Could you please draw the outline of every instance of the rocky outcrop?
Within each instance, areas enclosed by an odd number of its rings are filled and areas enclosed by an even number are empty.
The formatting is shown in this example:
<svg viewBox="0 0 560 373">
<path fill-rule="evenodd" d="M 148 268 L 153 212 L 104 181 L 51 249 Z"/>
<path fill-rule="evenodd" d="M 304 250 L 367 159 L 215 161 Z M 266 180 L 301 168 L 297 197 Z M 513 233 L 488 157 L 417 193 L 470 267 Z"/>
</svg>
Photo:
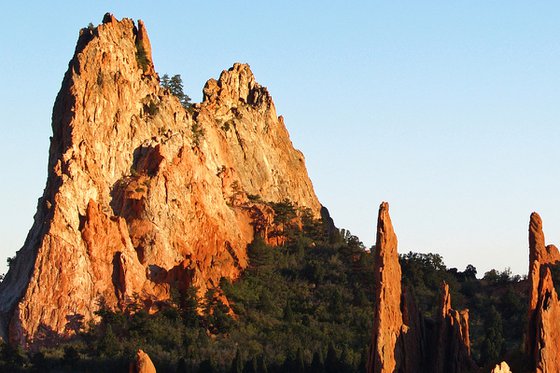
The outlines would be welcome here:
<svg viewBox="0 0 560 373">
<path fill-rule="evenodd" d="M 529 280 L 530 284 L 528 324 L 526 346 L 528 355 L 533 368 L 537 372 L 551 372 L 560 371 L 560 361 L 558 347 L 560 343 L 560 328 L 557 322 L 560 316 L 560 306 L 549 266 L 560 261 L 560 255 L 557 248 L 553 245 L 546 246 L 541 217 L 536 213 L 532 213 L 530 218 L 529 231 Z"/>
<path fill-rule="evenodd" d="M 143 351 L 140 348 L 137 352 L 135 361 L 131 362 L 129 370 L 130 373 L 156 373 L 156 369 L 150 358 L 148 354 Z"/>
<path fill-rule="evenodd" d="M 441 373 L 470 372 L 478 369 L 470 355 L 470 341 L 467 310 L 458 311 L 451 309 L 451 299 L 448 285 L 443 283 L 441 301 L 435 323 L 424 318 L 417 308 L 413 293 L 408 289 L 402 287 L 402 278 L 397 249 L 397 238 L 389 214 L 389 205 L 384 201 L 379 209 L 376 244 L 374 250 L 374 279 L 375 283 L 373 332 L 367 368 L 368 373 L 389 372 L 428 372 Z"/>
<path fill-rule="evenodd" d="M 33 345 L 75 333 L 80 325 L 94 319 L 100 304 L 115 308 L 132 301 L 140 301 L 148 308 L 169 297 L 171 285 L 183 290 L 193 285 L 203 290 L 217 285 L 222 277 L 235 278 L 247 264 L 246 246 L 256 234 L 266 235 L 275 231 L 273 213 L 265 202 L 291 201 L 297 208 L 307 208 L 315 218 L 320 217 L 321 207 L 307 174 L 303 154 L 294 149 L 282 118 L 278 117 L 268 90 L 256 82 L 248 65 L 237 64 L 205 85 L 203 102 L 185 110 L 177 98 L 161 87 L 152 61 L 150 41 L 143 23 L 106 15 L 98 27 L 81 30 L 77 46 L 54 106 L 47 183 L 28 236 L 0 287 L 0 334 L 15 343 Z M 258 224 L 253 221 L 259 210 L 264 218 Z"/>
<path fill-rule="evenodd" d="M 368 367 L 368 373 L 391 372 L 400 371 L 403 365 L 402 352 L 402 336 L 406 328 L 403 322 L 403 316 L 401 310 L 401 270 L 399 262 L 397 249 L 398 243 L 389 214 L 389 203 L 383 202 L 379 209 L 377 225 L 377 234 L 374 254 L 375 272 L 374 318 L 371 351 Z"/>
<path fill-rule="evenodd" d="M 529 226 L 529 253 L 530 267 L 529 272 L 530 290 L 529 313 L 528 317 L 529 321 L 526 344 L 529 359 L 536 372 L 560 372 L 560 327 L 558 323 L 560 316 L 560 305 L 551 274 L 550 265 L 560 261 L 560 256 L 554 245 L 545 246 L 545 240 L 540 216 L 536 213 L 532 213 Z"/>
<path fill-rule="evenodd" d="M 492 370 L 490 373 L 511 373 L 511 371 L 509 365 L 505 362 L 501 362 L 501 363 L 496 365 Z"/>
<path fill-rule="evenodd" d="M 451 296 L 449 292 L 449 287 L 447 283 L 443 283 L 442 286 L 439 311 L 437 315 L 436 323 L 437 327 L 437 336 L 434 344 L 432 344 L 436 350 L 434 364 L 434 372 L 438 373 L 453 372 L 469 372 L 476 369 L 476 365 L 472 359 L 470 352 L 469 317 L 468 309 L 459 311 L 452 309 L 451 304 Z"/>
</svg>

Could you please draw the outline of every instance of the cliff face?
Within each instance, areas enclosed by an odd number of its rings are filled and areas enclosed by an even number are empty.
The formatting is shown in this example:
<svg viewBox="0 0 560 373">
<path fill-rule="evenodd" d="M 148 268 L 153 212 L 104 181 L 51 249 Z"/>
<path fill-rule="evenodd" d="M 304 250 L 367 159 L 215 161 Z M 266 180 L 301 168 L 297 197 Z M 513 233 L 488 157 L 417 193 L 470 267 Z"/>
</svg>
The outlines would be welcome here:
<svg viewBox="0 0 560 373">
<path fill-rule="evenodd" d="M 530 360 L 536 372 L 555 372 L 560 371 L 560 358 L 559 354 L 560 338 L 560 328 L 558 324 L 560 317 L 560 303 L 554 285 L 549 265 L 557 263 L 560 259 L 558 251 L 554 245 L 545 246 L 545 240 L 540 216 L 534 212 L 530 217 L 529 232 L 529 257 L 530 263 L 529 276 L 530 284 L 529 323 L 526 344 Z"/>
<path fill-rule="evenodd" d="M 468 319 L 468 310 L 458 311 L 452 309 L 448 285 L 443 283 L 439 312 L 436 316 L 435 328 L 431 326 L 418 310 L 413 294 L 407 288 L 403 289 L 401 271 L 397 249 L 397 239 L 389 215 L 389 206 L 385 201 L 379 208 L 376 245 L 374 254 L 375 272 L 374 318 L 371 347 L 367 368 L 367 373 L 390 372 L 442 372 L 451 373 L 477 371 L 477 367 L 470 355 L 470 343 Z"/>
<path fill-rule="evenodd" d="M 150 43 L 143 23 L 125 19 L 119 21 L 107 14 L 99 27 L 81 30 L 77 46 L 54 106 L 52 120 L 53 136 L 51 140 L 46 188 L 39 202 L 33 226 L 0 288 L 0 329 L 2 336 L 21 344 L 39 344 L 62 335 L 71 335 L 85 322 L 94 318 L 100 303 L 115 307 L 137 299 L 150 308 L 168 297 L 171 285 L 183 288 L 193 285 L 203 289 L 217 285 L 222 277 L 235 278 L 247 264 L 246 247 L 256 234 L 266 235 L 275 229 L 272 209 L 264 201 L 280 202 L 287 199 L 319 218 L 321 207 L 307 174 L 302 153 L 294 149 L 281 117 L 277 117 L 274 105 L 268 91 L 257 83 L 247 65 L 237 64 L 204 86 L 204 101 L 185 111 L 176 97 L 161 87 L 152 60 Z"/>
</svg>

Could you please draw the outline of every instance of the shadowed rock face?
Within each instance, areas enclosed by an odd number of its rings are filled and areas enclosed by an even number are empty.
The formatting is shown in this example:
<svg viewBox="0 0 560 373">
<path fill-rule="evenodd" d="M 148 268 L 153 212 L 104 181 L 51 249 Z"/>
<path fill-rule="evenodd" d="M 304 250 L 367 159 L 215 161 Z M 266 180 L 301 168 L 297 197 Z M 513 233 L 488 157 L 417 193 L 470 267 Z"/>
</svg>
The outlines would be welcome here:
<svg viewBox="0 0 560 373">
<path fill-rule="evenodd" d="M 451 306 L 451 297 L 449 291 L 449 287 L 447 283 L 443 283 L 441 293 L 439 312 L 437 316 L 437 336 L 435 342 L 432 346 L 436 349 L 434 365 L 433 371 L 438 373 L 453 372 L 467 372 L 475 370 L 477 367 L 470 355 L 469 315 L 468 310 L 454 310 Z"/>
<path fill-rule="evenodd" d="M 0 334 L 13 342 L 25 345 L 38 345 L 60 336 L 72 335 L 84 323 L 94 318 L 100 303 L 116 308 L 137 297 L 149 308 L 168 298 L 171 284 L 184 289 L 193 284 L 203 291 L 218 284 L 221 277 L 235 278 L 247 264 L 246 245 L 258 234 L 277 231 L 269 206 L 253 200 L 280 202 L 287 198 L 297 206 L 308 208 L 314 217 L 320 217 L 321 207 L 307 174 L 302 153 L 294 149 L 281 117 L 277 117 L 270 93 L 256 82 L 248 65 L 237 64 L 205 85 L 203 102 L 186 111 L 176 97 L 161 87 L 152 61 L 150 41 L 143 23 L 125 19 L 119 21 L 108 14 L 97 28 L 81 30 L 77 46 L 54 106 L 52 118 L 53 136 L 51 140 L 46 188 L 39 201 L 33 226 L 0 288 Z"/>
<path fill-rule="evenodd" d="M 442 289 L 441 302 L 436 320 L 435 328 L 427 328 L 425 320 L 417 308 L 413 294 L 401 285 L 402 278 L 397 249 L 397 239 L 390 219 L 388 203 L 384 202 L 379 209 L 376 244 L 374 253 L 375 271 L 374 319 L 371 346 L 367 369 L 368 373 L 389 372 L 424 372 L 447 373 L 476 371 L 478 368 L 470 356 L 470 342 L 467 310 L 457 311 L 452 309 L 448 284 L 443 284 Z"/>
<path fill-rule="evenodd" d="M 530 265 L 529 272 L 530 288 L 529 321 L 526 345 L 530 360 L 536 372 L 560 372 L 560 326 L 558 322 L 560 318 L 560 305 L 556 291 L 554 287 L 549 265 L 558 262 L 560 258 L 558 251 L 554 245 L 545 246 L 545 240 L 540 216 L 536 213 L 532 213 L 529 226 L 529 255 Z"/>
</svg>

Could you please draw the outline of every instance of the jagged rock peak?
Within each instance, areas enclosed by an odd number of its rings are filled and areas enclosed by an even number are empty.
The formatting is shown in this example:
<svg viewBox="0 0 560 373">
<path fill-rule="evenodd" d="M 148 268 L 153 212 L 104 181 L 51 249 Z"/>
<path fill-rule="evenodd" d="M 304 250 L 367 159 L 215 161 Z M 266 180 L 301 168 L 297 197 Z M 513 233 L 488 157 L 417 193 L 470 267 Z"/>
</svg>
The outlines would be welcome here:
<svg viewBox="0 0 560 373">
<path fill-rule="evenodd" d="M 298 210 L 308 209 L 314 217 L 320 217 L 321 207 L 307 173 L 303 154 L 294 148 L 281 116 L 277 118 L 270 94 L 256 82 L 248 66 L 239 64 L 222 74 L 212 90 L 207 83 L 208 99 L 186 110 L 175 96 L 160 86 L 151 55 L 151 47 L 145 25 L 107 14 L 100 26 L 83 28 L 53 109 L 47 183 L 28 237 L 0 286 L 0 336 L 32 348 L 75 333 L 77 324 L 96 320 L 100 303 L 111 308 L 124 307 L 136 293 L 145 307 L 155 310 L 159 301 L 168 299 L 173 286 L 181 291 L 195 285 L 202 292 L 218 285 L 222 277 L 233 279 L 247 266 L 246 248 L 256 234 L 278 233 L 270 202 L 291 201 Z"/>
<path fill-rule="evenodd" d="M 239 102 L 257 106 L 259 105 L 272 106 L 272 99 L 266 88 L 257 83 L 249 65 L 240 63 L 235 63 L 231 68 L 222 72 L 218 80 L 212 79 L 208 80 L 203 90 L 203 101 L 211 103 L 220 103 L 232 107 L 236 107 Z"/>
<path fill-rule="evenodd" d="M 455 373 L 478 370 L 470 355 L 470 343 L 468 319 L 468 310 L 457 311 L 452 308 L 449 286 L 444 282 L 442 286 L 441 301 L 436 317 L 435 328 L 432 322 L 428 324 L 417 307 L 411 291 L 403 291 L 401 271 L 397 248 L 398 244 L 389 213 L 389 205 L 384 201 L 380 206 L 378 215 L 376 243 L 374 249 L 374 315 L 372 337 L 367 368 L 367 373 L 392 372 L 400 372 L 409 373 L 421 371 L 440 373 Z"/>
<path fill-rule="evenodd" d="M 392 372 L 397 370 L 397 341 L 400 337 L 403 323 L 401 308 L 401 269 L 398 261 L 397 246 L 397 238 L 394 232 L 389 214 L 389 205 L 386 201 L 379 206 L 377 226 L 377 235 L 374 256 L 375 267 L 374 278 L 376 286 L 375 295 L 374 322 L 369 372 Z"/>
<path fill-rule="evenodd" d="M 552 245 L 545 246 L 545 237 L 543 231 L 543 227 L 542 220 L 539 214 L 535 212 L 533 212 L 530 217 L 529 232 L 529 256 L 530 266 L 535 260 L 542 264 L 551 264 L 560 261 L 560 254 L 556 246 Z"/>
<path fill-rule="evenodd" d="M 398 371 L 402 365 L 401 342 L 401 335 L 403 328 L 403 316 L 401 310 L 401 270 L 398 257 L 397 247 L 398 243 L 389 214 L 389 206 L 388 202 L 382 202 L 379 208 L 377 227 L 377 235 L 374 256 L 375 269 L 374 274 L 375 287 L 374 304 L 374 320 L 370 359 L 368 366 L 368 372 L 373 373 Z"/>
<path fill-rule="evenodd" d="M 529 274 L 530 286 L 530 295 L 526 347 L 532 367 L 537 372 L 560 372 L 560 328 L 557 323 L 560 318 L 560 305 L 551 274 L 550 265 L 558 262 L 560 258 L 557 248 L 553 245 L 545 246 L 545 240 L 540 216 L 536 213 L 532 213 L 529 226 L 529 250 L 530 270 Z"/>
<path fill-rule="evenodd" d="M 434 345 L 437 351 L 434 371 L 439 373 L 469 371 L 475 369 L 476 365 L 470 355 L 469 313 L 467 309 L 459 311 L 452 309 L 451 298 L 448 284 L 443 282 L 440 295 L 440 304 L 436 322 L 438 329 L 437 341 Z"/>
</svg>

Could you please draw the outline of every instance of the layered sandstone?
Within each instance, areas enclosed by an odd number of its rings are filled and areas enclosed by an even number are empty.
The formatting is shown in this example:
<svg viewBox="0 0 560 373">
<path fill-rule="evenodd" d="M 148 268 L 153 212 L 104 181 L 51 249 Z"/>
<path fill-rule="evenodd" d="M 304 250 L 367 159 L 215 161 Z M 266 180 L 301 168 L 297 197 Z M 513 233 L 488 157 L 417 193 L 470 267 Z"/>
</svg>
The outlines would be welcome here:
<svg viewBox="0 0 560 373">
<path fill-rule="evenodd" d="M 172 285 L 183 289 L 193 285 L 203 290 L 217 285 L 222 277 L 235 278 L 247 264 L 246 247 L 257 233 L 268 239 L 269 232 L 278 232 L 268 202 L 290 201 L 298 208 L 305 208 L 315 217 L 320 217 L 321 207 L 307 174 L 303 154 L 294 149 L 282 118 L 278 117 L 268 90 L 256 82 L 249 66 L 239 63 L 204 85 L 204 101 L 185 111 L 176 97 L 160 86 L 152 59 L 150 42 L 143 23 L 125 19 L 119 21 L 107 14 L 100 26 L 81 30 L 78 43 L 53 109 L 47 184 L 28 236 L 0 287 L 0 332 L 3 337 L 24 345 L 38 344 L 63 335 L 72 335 L 86 322 L 94 318 L 99 306 L 117 307 L 136 300 L 149 307 L 156 307 L 159 301 L 167 299 Z"/>
<path fill-rule="evenodd" d="M 374 254 L 375 270 L 374 318 L 370 354 L 367 367 L 368 373 L 389 372 L 418 372 L 451 373 L 477 371 L 477 367 L 470 355 L 470 341 L 468 319 L 468 310 L 458 311 L 452 309 L 448 284 L 443 284 L 440 307 L 434 323 L 425 319 L 417 308 L 413 293 L 402 286 L 402 278 L 397 249 L 397 238 L 389 214 L 389 205 L 384 201 L 379 209 L 376 244 Z"/>
<path fill-rule="evenodd" d="M 526 345 L 531 363 L 536 372 L 560 372 L 560 327 L 557 322 L 560 318 L 560 305 L 551 274 L 550 266 L 560 260 L 560 255 L 554 245 L 545 246 L 545 240 L 540 216 L 536 213 L 532 213 L 529 226 L 529 252 L 530 266 L 529 275 L 530 285 L 529 322 Z"/>
</svg>

